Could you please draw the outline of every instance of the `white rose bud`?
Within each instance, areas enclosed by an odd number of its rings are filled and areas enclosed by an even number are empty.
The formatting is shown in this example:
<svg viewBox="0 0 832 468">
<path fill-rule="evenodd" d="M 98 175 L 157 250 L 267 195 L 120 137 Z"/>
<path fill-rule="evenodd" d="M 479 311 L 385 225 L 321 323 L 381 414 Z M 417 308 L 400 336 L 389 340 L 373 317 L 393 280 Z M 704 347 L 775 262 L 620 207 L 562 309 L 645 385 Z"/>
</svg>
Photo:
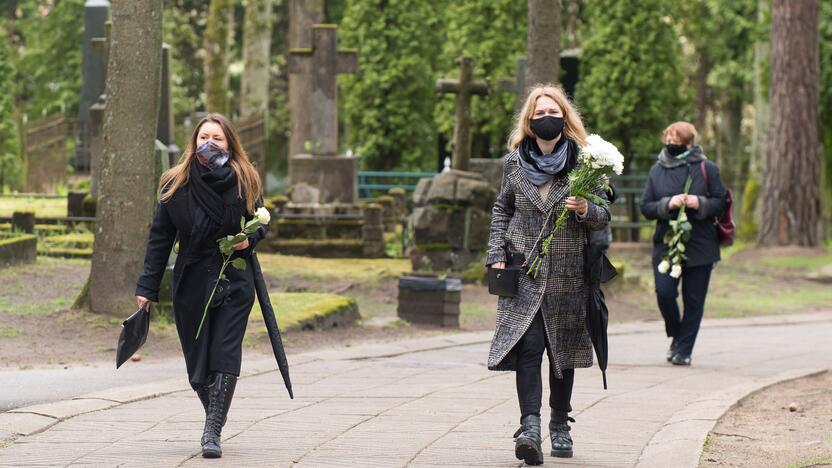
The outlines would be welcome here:
<svg viewBox="0 0 832 468">
<path fill-rule="evenodd" d="M 669 270 L 670 269 L 670 265 L 668 261 L 667 260 L 663 260 L 657 267 L 659 272 L 663 274 L 666 274 Z"/>
<path fill-rule="evenodd" d="M 672 270 L 671 268 L 670 276 L 676 279 L 680 278 L 680 277 L 682 273 L 682 266 L 680 265 L 673 265 Z"/>
<path fill-rule="evenodd" d="M 268 210 L 264 207 L 260 207 L 255 211 L 255 215 L 258 219 L 261 225 L 267 225 L 270 221 L 270 214 Z"/>
</svg>

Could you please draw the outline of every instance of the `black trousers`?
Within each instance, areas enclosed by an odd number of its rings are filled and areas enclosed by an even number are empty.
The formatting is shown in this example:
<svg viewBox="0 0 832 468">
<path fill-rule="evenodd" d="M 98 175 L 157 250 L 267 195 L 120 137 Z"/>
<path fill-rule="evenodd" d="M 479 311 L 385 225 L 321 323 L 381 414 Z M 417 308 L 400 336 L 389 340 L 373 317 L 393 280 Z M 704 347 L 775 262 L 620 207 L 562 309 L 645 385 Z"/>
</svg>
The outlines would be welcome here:
<svg viewBox="0 0 832 468">
<path fill-rule="evenodd" d="M 548 349 L 548 345 L 545 328 L 541 313 L 538 312 L 527 331 L 515 346 L 514 350 L 517 354 L 516 386 L 521 414 L 521 418 L 531 414 L 540 416 L 542 400 L 542 385 L 541 368 L 543 355 Z M 549 370 L 550 399 L 549 404 L 552 409 L 566 413 L 571 411 L 571 398 L 574 379 L 574 369 L 563 369 L 563 379 L 557 379 L 550 363 Z"/>
<path fill-rule="evenodd" d="M 686 355 L 691 355 L 697 337 L 704 311 L 704 307 L 713 265 L 711 264 L 694 267 L 683 267 L 681 278 L 676 279 L 667 274 L 658 273 L 657 264 L 654 264 L 655 289 L 659 308 L 664 319 L 667 336 L 677 339 L 677 352 Z M 680 280 L 682 284 L 682 300 L 684 307 L 683 315 L 680 311 L 677 300 Z"/>
</svg>

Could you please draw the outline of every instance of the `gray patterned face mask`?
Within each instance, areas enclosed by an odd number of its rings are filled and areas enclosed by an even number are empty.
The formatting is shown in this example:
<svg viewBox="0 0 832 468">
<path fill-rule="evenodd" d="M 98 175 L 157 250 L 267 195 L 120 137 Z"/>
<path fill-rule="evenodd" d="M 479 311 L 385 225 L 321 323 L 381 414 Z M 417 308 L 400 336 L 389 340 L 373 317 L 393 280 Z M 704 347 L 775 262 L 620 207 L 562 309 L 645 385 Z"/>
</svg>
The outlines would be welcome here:
<svg viewBox="0 0 832 468">
<path fill-rule="evenodd" d="M 198 162 L 210 170 L 218 169 L 226 164 L 230 157 L 229 152 L 221 148 L 217 145 L 212 140 L 208 140 L 199 147 L 196 152 Z"/>
</svg>

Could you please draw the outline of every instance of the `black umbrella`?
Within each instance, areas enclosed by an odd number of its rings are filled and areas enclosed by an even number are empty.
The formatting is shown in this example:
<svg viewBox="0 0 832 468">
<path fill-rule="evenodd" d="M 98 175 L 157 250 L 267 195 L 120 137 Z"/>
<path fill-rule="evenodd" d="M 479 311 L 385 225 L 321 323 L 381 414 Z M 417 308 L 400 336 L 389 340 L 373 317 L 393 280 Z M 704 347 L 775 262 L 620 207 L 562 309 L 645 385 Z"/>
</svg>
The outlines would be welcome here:
<svg viewBox="0 0 832 468">
<path fill-rule="evenodd" d="M 293 399 L 293 394 L 291 382 L 289 374 L 289 366 L 283 345 L 280 333 L 273 309 L 271 305 L 269 295 L 258 259 L 255 252 L 251 255 L 255 284 L 255 288 L 263 317 L 277 363 L 285 385 L 288 391 L 290 398 Z"/>
<path fill-rule="evenodd" d="M 591 243 L 586 246 L 585 255 L 585 274 L 589 291 L 586 312 L 586 326 L 595 351 L 602 374 L 604 389 L 607 389 L 606 372 L 608 357 L 608 338 L 607 334 L 608 318 L 608 311 L 605 301 L 605 297 L 600 285 L 614 278 L 618 273 L 604 253 L 603 246 Z"/>
<path fill-rule="evenodd" d="M 118 341 L 116 356 L 116 366 L 118 368 L 132 356 L 146 341 L 149 330 L 150 319 L 149 304 L 148 309 L 140 308 L 123 322 L 123 326 Z"/>
</svg>

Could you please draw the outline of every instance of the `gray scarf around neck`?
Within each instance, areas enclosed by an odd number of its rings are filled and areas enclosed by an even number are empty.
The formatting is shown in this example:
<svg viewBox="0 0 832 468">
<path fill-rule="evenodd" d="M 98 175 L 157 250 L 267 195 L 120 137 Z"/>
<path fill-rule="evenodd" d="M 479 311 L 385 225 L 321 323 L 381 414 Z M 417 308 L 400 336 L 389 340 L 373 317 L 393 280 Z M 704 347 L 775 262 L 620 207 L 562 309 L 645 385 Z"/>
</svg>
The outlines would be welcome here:
<svg viewBox="0 0 832 468">
<path fill-rule="evenodd" d="M 555 175 L 562 171 L 566 164 L 568 156 L 569 143 L 565 141 L 556 147 L 553 153 L 542 155 L 536 145 L 529 144 L 520 150 L 525 153 L 519 158 L 520 165 L 529 181 L 536 186 L 544 185 L 553 179 Z"/>
<path fill-rule="evenodd" d="M 668 168 L 673 168 L 689 164 L 697 163 L 707 158 L 704 155 L 700 146 L 694 145 L 685 152 L 675 157 L 669 154 L 666 148 L 662 149 L 658 156 L 658 164 L 663 167 Z"/>
</svg>

